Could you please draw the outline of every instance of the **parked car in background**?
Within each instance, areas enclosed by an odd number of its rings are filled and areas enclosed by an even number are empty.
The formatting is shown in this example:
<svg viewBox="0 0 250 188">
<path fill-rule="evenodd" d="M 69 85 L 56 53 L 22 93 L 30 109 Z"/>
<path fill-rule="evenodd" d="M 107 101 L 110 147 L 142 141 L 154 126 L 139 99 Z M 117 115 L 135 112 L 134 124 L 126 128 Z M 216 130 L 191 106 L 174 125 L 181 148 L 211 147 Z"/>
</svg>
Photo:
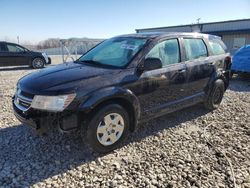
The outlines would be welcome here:
<svg viewBox="0 0 250 188">
<path fill-rule="evenodd" d="M 250 74 L 250 45 L 247 45 L 242 47 L 234 54 L 231 68 L 231 72 L 232 74 L 237 73 L 243 74 L 246 73 Z"/>
<path fill-rule="evenodd" d="M 28 75 L 18 81 L 16 92 L 13 97 L 13 107 L 15 116 L 23 123 L 29 125 L 39 131 L 49 131 L 55 127 L 65 131 L 80 129 L 83 135 L 94 150 L 101 153 L 110 151 L 118 147 L 121 142 L 125 139 L 129 131 L 134 131 L 138 123 L 199 103 L 204 103 L 205 107 L 212 110 L 218 107 L 229 84 L 229 78 L 231 58 L 220 38 L 216 36 L 194 33 L 141 33 L 135 34 L 118 36 L 104 41 L 80 57 L 77 61 L 47 68 Z"/>
<path fill-rule="evenodd" d="M 1 42 L 0 40 L 0 66 L 9 66 L 28 65 L 34 68 L 42 68 L 47 64 L 51 64 L 51 60 L 47 55 L 46 53 L 36 52 L 29 50 L 26 48 L 20 45 L 12 43 L 6 42 Z"/>
</svg>

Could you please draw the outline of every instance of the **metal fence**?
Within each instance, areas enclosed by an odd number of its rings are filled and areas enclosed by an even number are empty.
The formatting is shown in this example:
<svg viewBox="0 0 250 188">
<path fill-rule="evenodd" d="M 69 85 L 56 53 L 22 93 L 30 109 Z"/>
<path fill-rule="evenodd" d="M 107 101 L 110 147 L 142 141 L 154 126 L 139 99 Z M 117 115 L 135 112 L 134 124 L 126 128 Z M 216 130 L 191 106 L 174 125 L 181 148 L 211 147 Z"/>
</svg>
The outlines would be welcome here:
<svg viewBox="0 0 250 188">
<path fill-rule="evenodd" d="M 50 48 L 38 50 L 39 51 L 47 53 L 47 55 L 51 56 L 56 55 L 61 55 L 62 57 L 63 62 L 65 62 L 73 56 L 75 56 L 76 57 L 85 53 L 90 49 L 102 41 L 100 40 L 90 40 L 80 41 L 76 41 L 60 40 L 59 44 L 56 46 L 60 46 L 61 47 L 54 48 Z"/>
</svg>

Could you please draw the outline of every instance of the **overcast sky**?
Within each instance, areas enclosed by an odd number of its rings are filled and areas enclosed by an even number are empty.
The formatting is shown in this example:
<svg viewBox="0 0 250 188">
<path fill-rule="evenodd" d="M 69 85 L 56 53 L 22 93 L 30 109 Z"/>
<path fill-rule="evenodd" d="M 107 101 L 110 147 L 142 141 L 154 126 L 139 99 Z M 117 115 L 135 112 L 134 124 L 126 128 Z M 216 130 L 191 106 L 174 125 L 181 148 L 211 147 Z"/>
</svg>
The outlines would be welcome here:
<svg viewBox="0 0 250 188">
<path fill-rule="evenodd" d="M 229 20 L 250 18 L 250 0 L 211 0 L 207 1 L 199 0 L 78 0 L 40 0 L 0 0 L 0 40 L 9 40 L 13 42 L 17 41 L 19 35 L 21 44 L 27 41 L 33 43 L 37 43 L 38 41 L 53 37 L 58 38 L 83 37 L 96 38 L 108 38 L 116 35 L 135 32 L 135 29 L 153 27 L 159 27 L 195 23 L 197 18 L 201 18 L 201 22 L 209 22 Z"/>
</svg>

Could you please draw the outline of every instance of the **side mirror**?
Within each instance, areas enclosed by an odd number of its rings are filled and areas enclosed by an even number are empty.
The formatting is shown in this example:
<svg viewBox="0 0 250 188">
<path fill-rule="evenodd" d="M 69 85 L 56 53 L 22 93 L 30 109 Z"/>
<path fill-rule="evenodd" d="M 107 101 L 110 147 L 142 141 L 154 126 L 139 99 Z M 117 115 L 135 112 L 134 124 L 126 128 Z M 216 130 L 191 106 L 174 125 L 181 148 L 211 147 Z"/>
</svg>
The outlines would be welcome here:
<svg viewBox="0 0 250 188">
<path fill-rule="evenodd" d="M 144 63 L 143 70 L 153 70 L 157 69 L 162 68 L 162 63 L 160 59 L 156 58 L 149 58 L 145 59 Z"/>
</svg>

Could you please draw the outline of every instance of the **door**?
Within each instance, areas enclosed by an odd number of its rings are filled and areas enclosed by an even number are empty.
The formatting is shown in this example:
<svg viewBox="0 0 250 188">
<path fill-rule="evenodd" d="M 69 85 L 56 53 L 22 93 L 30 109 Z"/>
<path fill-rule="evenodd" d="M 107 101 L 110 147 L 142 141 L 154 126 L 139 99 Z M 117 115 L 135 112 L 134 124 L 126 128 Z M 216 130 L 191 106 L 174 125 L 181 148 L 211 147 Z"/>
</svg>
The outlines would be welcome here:
<svg viewBox="0 0 250 188">
<path fill-rule="evenodd" d="M 170 106 L 180 99 L 185 97 L 184 85 L 186 80 L 186 67 L 184 63 L 181 63 L 179 42 L 178 39 L 170 39 L 157 43 L 149 52 L 144 59 L 151 58 L 157 58 L 161 60 L 162 64 L 162 68 L 154 70 L 146 71 L 140 74 L 136 85 L 135 92 L 139 99 L 141 107 L 141 115 L 143 119 L 148 118 L 154 117 L 162 114 L 169 110 Z"/>
<path fill-rule="evenodd" d="M 28 60 L 27 53 L 26 49 L 18 45 L 8 43 L 6 44 L 8 51 L 7 55 L 9 59 L 9 65 L 13 66 L 18 65 L 26 65 L 28 64 Z"/>
<path fill-rule="evenodd" d="M 9 62 L 8 57 L 9 53 L 8 55 L 8 50 L 5 43 L 0 43 L 0 66 L 8 66 Z"/>
<path fill-rule="evenodd" d="M 187 82 L 186 86 L 188 87 L 188 89 L 186 88 L 187 94 L 190 96 L 198 94 L 204 92 L 204 90 L 208 83 L 210 79 L 210 78 L 215 70 L 215 67 L 212 60 L 208 57 L 208 51 L 203 39 L 199 38 L 185 38 L 183 39 L 183 43 L 185 50 L 186 58 L 186 62 L 185 62 L 187 69 Z"/>
</svg>

